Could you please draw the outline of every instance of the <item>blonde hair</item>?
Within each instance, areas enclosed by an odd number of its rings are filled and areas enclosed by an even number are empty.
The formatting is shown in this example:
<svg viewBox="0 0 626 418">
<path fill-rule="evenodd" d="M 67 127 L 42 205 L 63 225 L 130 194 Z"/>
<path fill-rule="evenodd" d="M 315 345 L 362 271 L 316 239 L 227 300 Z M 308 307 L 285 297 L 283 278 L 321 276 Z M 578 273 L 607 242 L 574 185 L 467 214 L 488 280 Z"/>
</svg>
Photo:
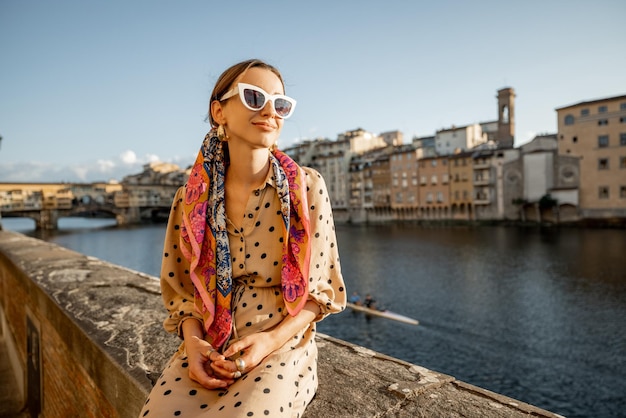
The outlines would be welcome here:
<svg viewBox="0 0 626 418">
<path fill-rule="evenodd" d="M 281 74 L 277 68 L 258 59 L 250 59 L 233 65 L 223 72 L 218 79 L 213 89 L 210 100 L 210 104 L 215 100 L 219 100 L 225 93 L 229 91 L 236 80 L 250 68 L 260 68 L 268 70 L 274 73 L 279 79 L 284 88 L 284 82 Z M 210 110 L 209 111 L 207 119 L 213 128 L 218 127 L 213 120 Z"/>
</svg>

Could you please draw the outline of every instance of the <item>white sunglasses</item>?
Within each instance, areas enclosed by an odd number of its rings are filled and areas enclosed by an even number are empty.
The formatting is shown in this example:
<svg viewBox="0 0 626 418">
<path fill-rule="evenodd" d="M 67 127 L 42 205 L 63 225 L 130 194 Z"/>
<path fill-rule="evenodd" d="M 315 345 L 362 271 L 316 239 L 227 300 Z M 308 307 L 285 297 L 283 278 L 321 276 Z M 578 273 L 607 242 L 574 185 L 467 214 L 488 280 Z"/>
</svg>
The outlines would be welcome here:
<svg viewBox="0 0 626 418">
<path fill-rule="evenodd" d="M 235 87 L 222 96 L 218 101 L 223 101 L 234 96 L 238 93 L 241 100 L 245 107 L 253 111 L 259 111 L 266 105 L 267 101 L 270 101 L 276 113 L 280 118 L 285 119 L 291 116 L 296 106 L 296 100 L 284 95 L 271 95 L 259 87 L 250 84 L 242 83 L 238 83 Z"/>
</svg>

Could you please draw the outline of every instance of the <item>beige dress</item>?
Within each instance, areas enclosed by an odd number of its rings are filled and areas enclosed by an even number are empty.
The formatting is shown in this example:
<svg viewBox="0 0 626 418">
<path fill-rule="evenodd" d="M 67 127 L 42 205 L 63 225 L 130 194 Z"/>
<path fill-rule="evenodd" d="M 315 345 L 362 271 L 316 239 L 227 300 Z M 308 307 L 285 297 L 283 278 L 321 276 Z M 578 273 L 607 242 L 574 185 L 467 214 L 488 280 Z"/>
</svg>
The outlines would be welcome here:
<svg viewBox="0 0 626 418">
<path fill-rule="evenodd" d="M 316 325 L 314 321 L 299 332 L 280 349 L 269 356 L 260 364 L 226 389 L 207 390 L 189 378 L 184 343 L 170 361 L 152 390 L 139 416 L 148 417 L 300 417 L 317 390 L 317 349 L 314 338 Z M 238 230 L 230 221 L 227 226 L 228 230 L 233 273 L 233 306 L 234 330 L 230 343 L 249 334 L 271 329 L 280 323 L 287 314 L 281 291 L 282 221 L 277 193 L 270 169 L 265 185 L 249 196 L 243 222 Z M 323 179 L 314 169 L 304 168 L 308 187 L 307 191 L 311 224 L 311 257 L 309 285 L 309 299 L 318 303 L 321 312 L 316 320 L 345 309 L 346 293 L 340 270 L 339 257 L 330 203 Z M 194 290 L 189 275 L 189 266 L 180 249 L 179 235 L 182 218 L 183 187 L 176 194 L 166 233 L 161 275 L 162 296 L 169 313 L 164 325 L 167 331 L 180 333 L 183 320 L 193 317 L 202 320 L 194 305 Z"/>
</svg>

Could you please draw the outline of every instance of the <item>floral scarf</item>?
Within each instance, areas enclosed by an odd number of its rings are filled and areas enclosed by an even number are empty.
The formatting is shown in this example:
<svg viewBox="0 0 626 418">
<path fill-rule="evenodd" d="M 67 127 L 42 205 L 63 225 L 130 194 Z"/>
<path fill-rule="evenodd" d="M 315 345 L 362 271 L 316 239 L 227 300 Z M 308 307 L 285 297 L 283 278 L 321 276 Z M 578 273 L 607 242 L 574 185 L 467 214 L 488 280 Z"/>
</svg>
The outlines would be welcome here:
<svg viewBox="0 0 626 418">
<path fill-rule="evenodd" d="M 190 276 L 195 289 L 195 308 L 202 314 L 205 329 L 209 342 L 218 349 L 228 340 L 232 331 L 232 309 L 231 304 L 232 282 L 232 269 L 228 233 L 226 227 L 225 196 L 225 176 L 227 164 L 225 160 L 223 144 L 213 129 L 206 136 L 185 187 L 183 222 L 180 238 L 181 248 L 185 257 L 190 263 Z M 284 230 L 281 282 L 284 299 L 288 313 L 294 316 L 302 309 L 307 300 L 310 253 L 310 236 L 306 181 L 304 172 L 290 157 L 276 149 L 270 155 L 270 162 L 276 182 L 278 196 L 280 201 Z"/>
</svg>

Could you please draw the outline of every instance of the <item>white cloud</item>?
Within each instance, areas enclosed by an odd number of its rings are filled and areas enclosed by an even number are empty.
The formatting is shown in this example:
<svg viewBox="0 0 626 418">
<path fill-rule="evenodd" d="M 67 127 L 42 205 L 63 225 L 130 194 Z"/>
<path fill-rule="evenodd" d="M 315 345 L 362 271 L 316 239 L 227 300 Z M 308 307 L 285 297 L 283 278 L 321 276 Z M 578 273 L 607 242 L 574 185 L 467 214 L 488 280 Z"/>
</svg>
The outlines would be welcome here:
<svg viewBox="0 0 626 418">
<path fill-rule="evenodd" d="M 110 160 L 99 160 L 97 161 L 98 171 L 102 173 L 106 173 L 112 171 L 115 167 L 116 166 L 115 162 L 114 162 Z"/>
<path fill-rule="evenodd" d="M 83 166 L 75 166 L 71 168 L 71 169 L 80 181 L 82 181 L 87 182 L 88 168 Z"/>
<path fill-rule="evenodd" d="M 120 158 L 123 163 L 128 164 L 133 164 L 137 162 L 137 157 L 134 151 L 130 150 L 127 150 L 120 154 Z"/>
<path fill-rule="evenodd" d="M 26 162 L 0 162 L 0 182 L 87 182 L 115 180 L 120 180 L 127 175 L 141 173 L 144 163 L 159 160 L 158 156 L 151 154 L 146 155 L 143 159 L 139 159 L 134 151 L 128 149 L 116 157 L 69 164 L 63 166 L 34 161 Z"/>
<path fill-rule="evenodd" d="M 160 161 L 160 159 L 157 155 L 153 154 L 147 154 L 145 158 L 146 162 L 156 162 Z"/>
</svg>

